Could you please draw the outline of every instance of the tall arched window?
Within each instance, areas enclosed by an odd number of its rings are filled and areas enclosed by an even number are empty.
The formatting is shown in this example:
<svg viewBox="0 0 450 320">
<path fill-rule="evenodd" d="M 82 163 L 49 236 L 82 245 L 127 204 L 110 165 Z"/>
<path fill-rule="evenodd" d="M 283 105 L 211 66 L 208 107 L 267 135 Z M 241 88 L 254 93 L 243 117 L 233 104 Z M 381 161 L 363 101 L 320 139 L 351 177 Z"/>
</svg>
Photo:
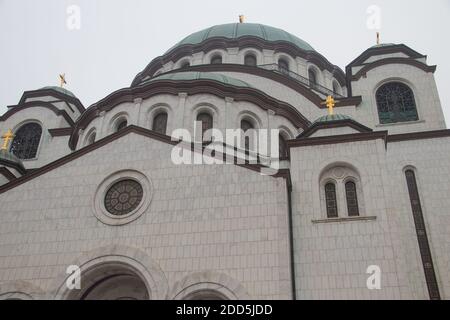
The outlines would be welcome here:
<svg viewBox="0 0 450 320">
<path fill-rule="evenodd" d="M 257 59 L 254 54 L 246 54 L 244 60 L 244 64 L 250 66 L 256 66 L 257 64 Z"/>
<path fill-rule="evenodd" d="M 162 134 L 166 134 L 168 116 L 166 112 L 162 112 L 158 114 L 153 118 L 152 126 L 152 130 Z"/>
<path fill-rule="evenodd" d="M 376 99 L 380 123 L 382 124 L 391 123 L 413 121 L 418 120 L 418 116 L 413 91 L 406 85 L 399 82 L 391 82 L 381 86 L 376 93 Z"/>
<path fill-rule="evenodd" d="M 282 158 L 287 158 L 288 154 L 288 148 L 287 150 L 286 140 L 282 134 L 279 134 L 279 157 Z"/>
<path fill-rule="evenodd" d="M 357 196 L 356 186 L 354 182 L 353 181 L 349 181 L 345 183 L 345 188 L 347 204 L 348 216 L 359 216 L 359 210 Z"/>
<path fill-rule="evenodd" d="M 222 64 L 222 56 L 220 55 L 214 55 L 211 59 L 211 64 Z"/>
<path fill-rule="evenodd" d="M 278 64 L 278 69 L 281 73 L 285 74 L 289 74 L 289 64 L 287 60 L 283 59 L 279 59 Z"/>
<path fill-rule="evenodd" d="M 96 133 L 94 130 L 88 137 L 86 141 L 86 146 L 89 145 L 93 144 L 95 142 L 96 138 Z"/>
<path fill-rule="evenodd" d="M 433 261 L 427 234 L 419 193 L 415 172 L 411 169 L 407 169 L 405 172 L 406 180 L 410 199 L 411 209 L 416 230 L 416 234 L 418 242 L 419 251 L 421 255 L 425 278 L 427 284 L 429 295 L 431 300 L 440 300 L 440 294 L 436 274 L 434 268 Z"/>
<path fill-rule="evenodd" d="M 325 185 L 325 197 L 326 201 L 327 217 L 330 218 L 334 218 L 338 217 L 337 201 L 336 192 L 336 187 L 334 183 L 330 182 Z"/>
<path fill-rule="evenodd" d="M 10 152 L 12 153 L 20 159 L 32 159 L 36 157 L 38 148 L 42 133 L 42 127 L 37 123 L 27 123 L 21 127 L 15 132 L 15 136 L 11 145 Z"/>
<path fill-rule="evenodd" d="M 317 84 L 317 79 L 316 74 L 314 70 L 310 68 L 308 71 L 308 76 L 310 84 L 310 86 L 313 86 Z"/>
<path fill-rule="evenodd" d="M 126 119 L 122 119 L 118 121 L 116 127 L 116 132 L 117 132 L 127 127 L 128 124 Z"/>
<path fill-rule="evenodd" d="M 254 129 L 253 123 L 248 120 L 242 120 L 241 123 L 241 130 L 245 133 L 247 130 Z M 248 150 L 250 149 L 250 138 L 247 134 L 244 138 L 244 141 L 245 149 Z"/>
<path fill-rule="evenodd" d="M 204 112 L 197 114 L 197 121 L 200 122 L 201 122 L 202 128 L 202 141 L 207 141 L 204 137 L 206 131 L 213 128 L 213 120 L 212 116 L 208 113 Z"/>
</svg>

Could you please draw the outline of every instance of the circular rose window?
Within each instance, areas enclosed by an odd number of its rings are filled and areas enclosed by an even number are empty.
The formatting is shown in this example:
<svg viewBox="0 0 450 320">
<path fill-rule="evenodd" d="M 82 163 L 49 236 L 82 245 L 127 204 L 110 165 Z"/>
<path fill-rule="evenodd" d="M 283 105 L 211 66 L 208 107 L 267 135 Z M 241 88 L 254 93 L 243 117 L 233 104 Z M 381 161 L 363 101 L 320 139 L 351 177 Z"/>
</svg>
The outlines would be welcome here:
<svg viewBox="0 0 450 320">
<path fill-rule="evenodd" d="M 143 189 L 141 184 L 134 180 L 129 179 L 123 180 L 117 182 L 110 187 L 106 193 L 104 200 L 104 204 L 107 211 L 111 214 L 117 216 L 122 216 L 132 212 L 137 208 L 142 200 L 143 196 Z"/>
</svg>

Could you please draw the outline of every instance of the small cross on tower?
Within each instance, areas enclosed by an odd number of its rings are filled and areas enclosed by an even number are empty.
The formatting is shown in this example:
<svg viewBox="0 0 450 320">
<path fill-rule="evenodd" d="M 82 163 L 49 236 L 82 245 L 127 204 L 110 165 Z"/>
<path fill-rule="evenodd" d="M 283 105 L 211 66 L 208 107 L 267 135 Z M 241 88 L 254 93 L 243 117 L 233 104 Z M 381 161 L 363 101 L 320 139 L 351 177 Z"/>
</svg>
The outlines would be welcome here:
<svg viewBox="0 0 450 320">
<path fill-rule="evenodd" d="M 63 88 L 64 84 L 68 84 L 67 83 L 65 79 L 65 73 L 59 75 L 60 81 L 60 87 Z"/>
<path fill-rule="evenodd" d="M 9 129 L 6 134 L 1 137 L 4 141 L 3 140 L 3 144 L 0 150 L 8 150 L 9 145 L 10 141 L 14 138 L 14 134 L 12 133 L 11 129 Z"/>
<path fill-rule="evenodd" d="M 329 95 L 331 96 L 327 96 L 326 100 L 320 104 L 325 105 L 327 106 L 329 115 L 333 115 L 333 109 L 334 107 L 339 101 L 334 100 L 333 96 Z"/>
</svg>

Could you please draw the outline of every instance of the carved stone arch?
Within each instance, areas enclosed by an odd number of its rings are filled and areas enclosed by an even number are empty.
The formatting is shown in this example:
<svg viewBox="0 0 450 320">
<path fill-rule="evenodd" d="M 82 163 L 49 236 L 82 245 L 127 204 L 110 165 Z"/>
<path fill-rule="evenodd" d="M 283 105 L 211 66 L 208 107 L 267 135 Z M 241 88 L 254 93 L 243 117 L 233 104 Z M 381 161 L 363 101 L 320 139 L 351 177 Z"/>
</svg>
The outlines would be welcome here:
<svg viewBox="0 0 450 320">
<path fill-rule="evenodd" d="M 190 67 L 192 64 L 192 56 L 186 56 L 184 57 L 179 59 L 174 66 L 173 70 L 174 69 L 180 69 L 185 68 L 185 65 L 188 64 L 189 64 Z"/>
<path fill-rule="evenodd" d="M 118 126 L 124 121 L 126 121 L 128 126 L 129 124 L 130 126 L 130 117 L 128 113 L 129 112 L 123 111 L 122 112 L 118 112 L 118 113 L 112 116 L 108 123 L 108 133 L 110 134 L 115 132 L 118 130 Z"/>
<path fill-rule="evenodd" d="M 283 125 L 281 125 L 278 127 L 278 131 L 279 129 L 281 135 L 287 140 L 294 139 L 295 137 L 294 133 L 287 127 Z"/>
<path fill-rule="evenodd" d="M 0 300 L 28 300 L 41 299 L 45 298 L 45 294 L 43 290 L 39 287 L 27 281 L 18 280 L 16 281 L 12 281 L 0 283 Z"/>
<path fill-rule="evenodd" d="M 343 89 L 341 85 L 339 83 L 334 77 L 332 80 L 332 88 L 333 92 L 334 92 L 340 95 L 343 95 Z"/>
<path fill-rule="evenodd" d="M 157 103 L 150 106 L 146 113 L 146 117 L 145 126 L 150 129 L 153 130 L 153 126 L 155 118 L 159 115 L 163 113 L 167 113 L 166 130 L 166 134 L 168 134 L 170 129 L 173 125 L 174 118 L 173 114 L 173 110 L 169 103 Z"/>
<path fill-rule="evenodd" d="M 216 56 L 220 56 L 222 59 L 222 64 L 225 63 L 227 63 L 226 56 L 227 58 L 227 51 L 223 49 L 214 49 L 206 53 L 205 54 L 203 58 L 203 64 L 211 64 L 211 60 Z"/>
<path fill-rule="evenodd" d="M 279 60 L 283 60 L 287 62 L 289 67 L 288 70 L 293 72 L 298 73 L 298 68 L 296 60 L 290 55 L 286 53 L 282 52 L 276 52 L 274 56 L 274 62 L 275 64 L 279 64 Z"/>
<path fill-rule="evenodd" d="M 309 62 L 308 64 L 307 62 L 307 77 L 310 81 L 309 77 L 309 73 L 310 71 L 314 72 L 316 79 L 316 84 L 320 85 L 325 86 L 324 79 L 324 75 L 320 68 L 318 67 L 314 64 Z"/>
<path fill-rule="evenodd" d="M 168 298 L 174 300 L 191 299 L 195 299 L 195 295 L 199 295 L 203 292 L 215 293 L 217 295 L 229 300 L 247 300 L 251 299 L 246 290 L 240 282 L 226 274 L 212 271 L 203 271 L 189 274 L 176 282 L 171 289 Z"/>
<path fill-rule="evenodd" d="M 240 62 L 243 64 L 245 64 L 245 57 L 249 55 L 253 55 L 256 59 L 256 65 L 260 65 L 263 64 L 263 58 L 264 58 L 262 53 L 261 50 L 254 48 L 243 48 L 245 49 L 241 49 L 239 53 L 240 55 Z"/>
<path fill-rule="evenodd" d="M 255 129 L 260 129 L 264 127 L 263 124 L 262 119 L 255 113 L 251 111 L 247 110 L 243 110 L 238 113 L 236 122 L 237 126 L 236 128 L 240 128 L 241 121 L 244 120 L 250 121 L 253 125 Z"/>
<path fill-rule="evenodd" d="M 94 278 L 90 279 L 89 274 L 99 269 L 96 268 L 103 268 L 111 266 L 116 269 L 120 267 L 131 272 L 140 278 L 147 288 L 149 299 L 163 299 L 167 298 L 168 286 L 167 278 L 158 264 L 142 250 L 132 247 L 121 245 L 108 245 L 110 246 L 101 247 L 83 254 L 76 259 L 71 264 L 79 267 L 81 272 L 81 285 L 83 289 L 83 280 L 85 283 L 85 288 L 88 287 L 98 280 L 98 275 Z M 82 292 L 73 292 L 74 290 L 69 290 L 65 284 L 69 276 L 64 269 L 54 281 L 53 287 L 54 289 L 50 296 L 56 299 L 76 299 Z M 103 276 L 109 276 L 106 270 Z"/>
<path fill-rule="evenodd" d="M 365 197 L 371 193 L 367 173 L 364 166 L 356 160 L 345 157 L 341 157 L 334 159 L 327 159 L 321 162 L 321 163 L 313 173 L 313 177 L 317 177 L 317 181 L 312 181 L 312 190 L 316 190 L 318 191 L 313 193 L 313 201 L 315 210 L 318 218 L 326 217 L 324 203 L 324 188 L 326 179 L 333 179 L 337 182 L 336 187 L 336 192 L 338 203 L 338 208 L 339 216 L 347 216 L 345 192 L 343 185 L 345 179 L 350 176 L 358 179 L 359 183 L 357 184 L 358 192 L 358 198 L 360 206 L 360 215 L 365 215 L 366 212 L 365 207 L 366 201 Z M 329 174 L 333 168 L 348 168 L 352 174 L 344 172 L 340 174 L 336 172 Z"/>
<path fill-rule="evenodd" d="M 87 131 L 83 139 L 83 143 L 81 147 L 84 147 L 89 145 L 96 141 L 98 138 L 98 131 L 96 127 L 95 126 L 91 128 Z"/>
</svg>

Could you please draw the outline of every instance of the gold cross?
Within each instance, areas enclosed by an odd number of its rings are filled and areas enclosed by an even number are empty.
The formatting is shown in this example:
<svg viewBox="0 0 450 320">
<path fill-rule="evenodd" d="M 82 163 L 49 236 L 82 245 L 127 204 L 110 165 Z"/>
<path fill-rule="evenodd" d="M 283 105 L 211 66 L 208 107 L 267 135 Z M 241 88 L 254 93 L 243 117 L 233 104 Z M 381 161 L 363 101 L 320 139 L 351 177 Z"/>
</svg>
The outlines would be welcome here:
<svg viewBox="0 0 450 320">
<path fill-rule="evenodd" d="M 59 75 L 60 81 L 60 87 L 62 88 L 64 84 L 65 84 L 67 83 L 65 79 L 65 73 Z"/>
<path fill-rule="evenodd" d="M 378 46 L 380 43 L 380 32 L 377 32 L 376 35 L 376 42 Z"/>
<path fill-rule="evenodd" d="M 333 96 L 327 96 L 326 100 L 320 104 L 325 105 L 327 106 L 329 115 L 332 115 L 333 113 L 333 109 L 334 107 L 339 101 L 334 100 Z"/>
<path fill-rule="evenodd" d="M 8 150 L 9 142 L 14 138 L 14 134 L 12 133 L 11 129 L 9 129 L 6 134 L 1 137 L 4 141 L 3 140 L 3 144 L 0 150 Z"/>
<path fill-rule="evenodd" d="M 244 19 L 245 19 L 244 15 L 239 15 L 239 23 L 244 23 Z"/>
</svg>

